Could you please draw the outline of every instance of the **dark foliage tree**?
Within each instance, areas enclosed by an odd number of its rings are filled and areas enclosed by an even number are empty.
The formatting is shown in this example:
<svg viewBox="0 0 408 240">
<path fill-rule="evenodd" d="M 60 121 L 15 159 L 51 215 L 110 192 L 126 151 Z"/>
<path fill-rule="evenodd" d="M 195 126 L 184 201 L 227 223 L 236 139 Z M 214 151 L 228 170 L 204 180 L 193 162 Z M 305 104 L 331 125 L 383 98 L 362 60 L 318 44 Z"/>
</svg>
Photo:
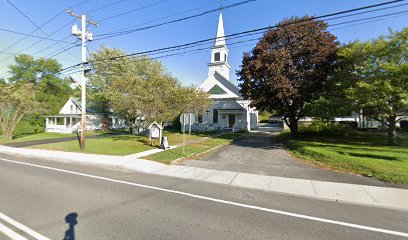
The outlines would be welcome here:
<svg viewBox="0 0 408 240">
<path fill-rule="evenodd" d="M 307 16 L 301 18 L 297 17 L 282 21 L 277 28 L 267 31 L 252 51 L 245 53 L 242 61 L 241 70 L 237 72 L 239 78 L 241 91 L 245 99 L 252 99 L 252 105 L 261 110 L 275 111 L 279 114 L 284 116 L 284 119 L 294 137 L 297 133 L 299 119 L 305 116 L 305 104 L 319 98 L 324 90 L 331 84 L 329 77 L 334 70 L 337 57 L 338 43 L 335 36 L 327 31 L 327 23 L 314 20 Z"/>
</svg>

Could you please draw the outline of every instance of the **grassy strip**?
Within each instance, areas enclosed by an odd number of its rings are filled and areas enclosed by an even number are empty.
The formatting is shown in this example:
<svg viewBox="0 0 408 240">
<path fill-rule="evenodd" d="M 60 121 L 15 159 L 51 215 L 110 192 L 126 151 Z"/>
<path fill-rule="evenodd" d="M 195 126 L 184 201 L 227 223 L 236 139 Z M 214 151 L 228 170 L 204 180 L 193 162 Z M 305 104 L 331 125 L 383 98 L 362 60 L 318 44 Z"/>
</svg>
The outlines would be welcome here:
<svg viewBox="0 0 408 240">
<path fill-rule="evenodd" d="M 43 149 L 60 151 L 75 152 L 109 155 L 127 155 L 149 150 L 159 146 L 159 141 L 155 140 L 152 144 L 148 141 L 148 137 L 144 136 L 138 136 L 127 134 L 123 135 L 116 135 L 112 136 L 106 135 L 106 137 L 95 139 L 86 139 L 86 147 L 84 151 L 81 150 L 79 143 L 77 140 L 62 142 L 46 144 L 28 147 L 34 149 Z M 180 131 L 165 130 L 163 135 L 168 137 L 169 145 L 175 145 L 183 143 L 183 137 Z M 216 132 L 211 132 L 207 133 L 194 133 L 186 136 L 186 141 L 198 140 L 204 137 L 216 134 Z M 66 134 L 58 134 L 66 137 L 72 135 Z"/>
<path fill-rule="evenodd" d="M 375 178 L 384 181 L 404 184 L 408 184 L 408 133 L 399 133 L 398 145 L 394 146 L 387 145 L 387 137 L 385 133 L 357 132 L 348 136 L 337 136 L 333 137 L 321 136 L 301 136 L 296 139 L 292 139 L 287 132 L 283 132 L 279 137 L 292 154 L 298 157 L 314 163 L 324 168 L 354 173 Z"/>
<path fill-rule="evenodd" d="M 32 141 L 38 140 L 53 139 L 64 138 L 69 137 L 73 137 L 77 135 L 75 134 L 66 134 L 56 133 L 42 132 L 44 133 L 28 134 L 22 134 L 15 136 L 13 140 L 8 140 L 4 139 L 2 135 L 0 135 L 0 144 L 9 143 L 19 142 Z"/>
<path fill-rule="evenodd" d="M 86 147 L 84 151 L 81 151 L 79 143 L 77 140 L 73 141 L 69 141 L 56 143 L 46 144 L 28 147 L 32 149 L 43 149 L 60 151 L 75 152 L 87 153 L 92 154 L 115 155 L 127 155 L 140 152 L 149 150 L 155 148 L 146 144 L 146 137 L 141 136 L 127 135 L 116 135 L 102 138 L 92 139 L 86 139 Z"/>
<path fill-rule="evenodd" d="M 224 134 L 207 140 L 199 143 L 195 143 L 191 144 L 185 146 L 184 151 L 185 151 L 183 155 L 183 147 L 180 147 L 165 151 L 153 154 L 146 157 L 146 159 L 155 161 L 166 164 L 170 164 L 174 160 L 181 158 L 188 158 L 197 157 L 198 155 L 223 144 L 230 143 L 237 137 L 241 136 L 244 133 L 227 133 L 229 134 Z"/>
</svg>

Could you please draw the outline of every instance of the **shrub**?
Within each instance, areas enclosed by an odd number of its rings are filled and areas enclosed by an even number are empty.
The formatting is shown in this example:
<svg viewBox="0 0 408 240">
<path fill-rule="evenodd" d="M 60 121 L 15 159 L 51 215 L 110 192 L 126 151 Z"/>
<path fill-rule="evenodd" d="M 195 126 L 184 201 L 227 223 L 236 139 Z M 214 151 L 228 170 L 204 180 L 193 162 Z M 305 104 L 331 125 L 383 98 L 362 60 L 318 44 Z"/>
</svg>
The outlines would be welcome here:
<svg viewBox="0 0 408 240">
<path fill-rule="evenodd" d="M 29 134 L 33 134 L 40 133 L 45 131 L 45 120 L 38 118 L 28 118 L 22 120 L 17 124 L 16 129 L 14 134 L 15 136 Z"/>
<path fill-rule="evenodd" d="M 400 122 L 400 128 L 404 131 L 408 131 L 408 120 L 404 120 Z"/>
<path fill-rule="evenodd" d="M 181 130 L 180 116 L 177 116 L 177 117 L 173 119 L 172 124 L 173 122 L 172 128 L 176 130 Z"/>
<path fill-rule="evenodd" d="M 342 124 L 334 122 L 312 121 L 314 122 L 308 123 L 301 123 L 298 130 L 299 134 L 304 135 L 314 135 L 335 136 L 348 135 L 354 132 L 354 128 L 349 124 Z"/>
</svg>

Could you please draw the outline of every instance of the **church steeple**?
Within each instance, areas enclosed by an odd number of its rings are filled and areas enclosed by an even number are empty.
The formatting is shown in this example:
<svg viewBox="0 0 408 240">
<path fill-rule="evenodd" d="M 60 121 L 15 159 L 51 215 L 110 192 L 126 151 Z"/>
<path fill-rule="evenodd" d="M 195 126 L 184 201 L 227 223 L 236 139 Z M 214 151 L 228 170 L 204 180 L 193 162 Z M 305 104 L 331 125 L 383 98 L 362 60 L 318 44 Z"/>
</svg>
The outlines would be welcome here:
<svg viewBox="0 0 408 240">
<path fill-rule="evenodd" d="M 220 12 L 218 24 L 217 33 L 216 37 L 215 46 L 226 46 L 226 43 L 224 30 L 223 17 L 221 12 Z"/>
<path fill-rule="evenodd" d="M 209 70 L 208 75 L 209 73 L 209 76 L 213 75 L 215 71 L 216 71 L 226 78 L 228 80 L 229 80 L 229 76 L 230 68 L 231 68 L 228 63 L 228 55 L 229 51 L 226 45 L 226 41 L 225 36 L 223 18 L 221 11 L 219 15 L 218 25 L 215 43 L 211 50 L 211 63 L 208 64 Z"/>
</svg>

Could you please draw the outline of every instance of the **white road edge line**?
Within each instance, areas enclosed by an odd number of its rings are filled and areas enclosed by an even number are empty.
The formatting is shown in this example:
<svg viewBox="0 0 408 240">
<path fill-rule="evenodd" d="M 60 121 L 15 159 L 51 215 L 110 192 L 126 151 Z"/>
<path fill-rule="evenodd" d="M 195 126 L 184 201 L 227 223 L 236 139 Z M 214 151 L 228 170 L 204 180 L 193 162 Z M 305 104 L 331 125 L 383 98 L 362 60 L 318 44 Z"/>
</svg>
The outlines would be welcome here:
<svg viewBox="0 0 408 240">
<path fill-rule="evenodd" d="M 24 225 L 18 222 L 11 218 L 0 212 L 0 219 L 1 219 L 17 228 L 18 229 L 28 234 L 33 237 L 37 240 L 50 240 L 50 239 L 38 233 Z M 18 239 L 26 240 L 26 238 L 15 238 Z M 2 158 L 1 160 L 3 160 Z M 14 239 L 13 237 L 12 239 Z"/>
<path fill-rule="evenodd" d="M 7 236 L 11 239 L 14 240 L 28 240 L 28 239 L 18 234 L 9 228 L 4 225 L 0 223 L 0 232 L 4 233 Z"/>
<path fill-rule="evenodd" d="M 375 232 L 398 236 L 404 237 L 408 237 L 408 233 L 367 226 L 339 221 L 311 216 L 289 212 L 267 208 L 230 201 L 213 198 L 189 193 L 180 191 L 173 190 L 157 187 L 125 181 L 108 178 L 89 174 L 67 170 L 40 165 L 23 162 L 0 158 L 1 161 L 30 166 L 60 172 L 102 180 L 117 183 L 149 189 L 170 193 L 186 196 L 193 198 L 201 199 L 205 200 L 239 207 L 267 212 L 276 214 L 298 218 L 308 220 L 336 225 L 358 229 Z"/>
</svg>

